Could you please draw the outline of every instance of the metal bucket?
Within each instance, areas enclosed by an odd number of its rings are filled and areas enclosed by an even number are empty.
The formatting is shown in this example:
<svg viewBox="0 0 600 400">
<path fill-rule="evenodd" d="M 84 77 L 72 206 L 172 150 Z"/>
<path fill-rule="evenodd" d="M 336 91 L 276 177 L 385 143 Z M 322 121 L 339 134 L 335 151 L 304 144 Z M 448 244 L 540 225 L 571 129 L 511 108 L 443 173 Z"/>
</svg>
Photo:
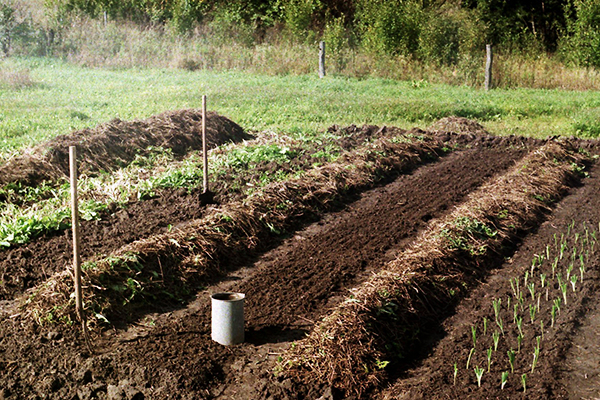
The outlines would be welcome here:
<svg viewBox="0 0 600 400">
<path fill-rule="evenodd" d="M 216 293 L 211 296 L 212 313 L 211 314 L 211 326 L 212 330 L 211 334 L 212 340 L 223 345 L 232 345 L 244 342 L 244 304 L 245 294 L 241 293 Z"/>
</svg>

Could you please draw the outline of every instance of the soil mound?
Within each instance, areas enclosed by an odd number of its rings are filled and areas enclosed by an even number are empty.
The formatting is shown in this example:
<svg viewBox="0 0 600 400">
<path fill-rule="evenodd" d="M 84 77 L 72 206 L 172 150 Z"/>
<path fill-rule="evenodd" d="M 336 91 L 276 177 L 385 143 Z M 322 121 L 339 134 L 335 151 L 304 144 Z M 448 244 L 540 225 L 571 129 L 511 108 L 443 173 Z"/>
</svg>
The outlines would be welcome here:
<svg viewBox="0 0 600 400">
<path fill-rule="evenodd" d="M 490 135 L 489 134 L 482 125 L 475 121 L 462 117 L 454 117 L 452 116 L 450 117 L 443 118 L 437 121 L 428 128 L 426 129 L 429 131 L 436 131 L 451 132 L 463 134 Z"/>
<path fill-rule="evenodd" d="M 171 150 L 175 156 L 182 156 L 191 150 L 202 149 L 202 139 L 201 134 L 202 118 L 201 111 L 196 109 L 186 109 L 166 112 L 143 120 L 125 121 L 117 119 L 90 129 L 79 130 L 67 135 L 62 135 L 35 147 L 26 153 L 9 161 L 0 167 L 0 185 L 11 183 L 19 183 L 30 186 L 34 186 L 45 180 L 55 180 L 68 175 L 68 147 L 74 145 L 78 146 L 79 168 L 81 173 L 89 174 L 102 170 L 109 170 L 129 164 L 138 154 L 143 155 L 147 152 L 149 147 L 160 147 Z M 208 147 L 212 148 L 229 141 L 237 142 L 251 137 L 238 124 L 214 112 L 208 112 L 206 122 Z"/>
</svg>

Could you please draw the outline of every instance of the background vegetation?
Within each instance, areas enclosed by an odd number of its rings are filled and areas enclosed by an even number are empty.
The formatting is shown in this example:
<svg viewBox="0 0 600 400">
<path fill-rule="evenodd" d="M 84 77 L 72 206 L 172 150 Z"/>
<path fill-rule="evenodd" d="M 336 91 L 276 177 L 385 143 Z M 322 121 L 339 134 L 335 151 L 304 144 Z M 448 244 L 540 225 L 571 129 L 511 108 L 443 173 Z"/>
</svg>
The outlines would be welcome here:
<svg viewBox="0 0 600 400">
<path fill-rule="evenodd" d="M 486 42 L 495 45 L 497 56 L 495 86 L 582 89 L 600 89 L 600 79 L 596 70 L 600 65 L 600 0 L 557 0 L 508 2 L 501 0 L 162 0 L 6 0 L 0 7 L 0 44 L 3 55 L 54 56 L 85 66 L 134 67 L 172 67 L 190 69 L 244 69 L 269 74 L 303 74 L 316 70 L 316 41 L 325 40 L 328 50 L 328 73 L 354 77 L 371 76 L 396 79 L 416 79 L 460 85 L 480 86 L 483 79 L 482 68 Z"/>
</svg>

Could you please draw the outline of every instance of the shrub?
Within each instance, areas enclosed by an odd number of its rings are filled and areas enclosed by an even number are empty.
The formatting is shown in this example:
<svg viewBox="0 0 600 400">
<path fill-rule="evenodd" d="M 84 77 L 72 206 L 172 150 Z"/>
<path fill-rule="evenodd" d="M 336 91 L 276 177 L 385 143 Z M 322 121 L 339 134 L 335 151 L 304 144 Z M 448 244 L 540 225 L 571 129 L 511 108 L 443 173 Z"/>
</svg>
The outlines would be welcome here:
<svg viewBox="0 0 600 400">
<path fill-rule="evenodd" d="M 463 55 L 473 54 L 485 47 L 484 39 L 487 30 L 484 24 L 480 22 L 475 13 L 477 12 L 450 6 L 430 10 L 425 17 L 425 22 L 421 31 L 419 43 L 419 54 L 422 59 L 442 65 L 455 65 L 459 63 Z"/>
<path fill-rule="evenodd" d="M 356 25 L 362 40 L 363 46 L 368 50 L 383 53 L 410 56 L 415 55 L 419 44 L 420 29 L 424 15 L 422 6 L 415 0 L 395 0 L 391 1 L 379 0 L 359 0 L 357 4 Z"/>
<path fill-rule="evenodd" d="M 600 0 L 574 0 L 574 5 L 566 10 L 569 15 L 567 24 L 567 28 L 569 35 L 562 40 L 560 44 L 560 52 L 566 60 L 578 65 L 588 67 L 600 67 Z"/>
</svg>

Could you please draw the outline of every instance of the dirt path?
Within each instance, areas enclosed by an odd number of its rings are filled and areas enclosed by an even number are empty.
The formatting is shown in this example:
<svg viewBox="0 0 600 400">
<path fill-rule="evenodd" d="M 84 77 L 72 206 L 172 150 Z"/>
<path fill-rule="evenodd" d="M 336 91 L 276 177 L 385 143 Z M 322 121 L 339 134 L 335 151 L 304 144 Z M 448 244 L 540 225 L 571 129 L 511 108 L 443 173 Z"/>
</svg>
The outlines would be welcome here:
<svg viewBox="0 0 600 400">
<path fill-rule="evenodd" d="M 600 221 L 600 198 L 596 195 L 600 189 L 600 165 L 592 168 L 590 178 L 584 179 L 581 187 L 572 189 L 571 194 L 561 201 L 547 221 L 541 225 L 536 233 L 526 237 L 513 256 L 465 299 L 458 306 L 455 315 L 443 322 L 443 332 L 434 333 L 431 337 L 429 356 L 421 360 L 416 360 L 411 368 L 405 371 L 398 371 L 399 376 L 395 384 L 378 397 L 384 399 L 453 399 L 516 398 L 539 399 L 597 399 L 600 350 L 597 343 L 599 318 L 597 305 L 600 273 L 600 258 L 597 254 L 588 263 L 585 283 L 569 301 L 569 308 L 560 312 L 561 323 L 557 329 L 550 329 L 547 321 L 539 365 L 532 373 L 529 347 L 523 357 L 527 357 L 516 370 L 516 375 L 527 374 L 529 382 L 526 394 L 517 378 L 513 377 L 502 391 L 500 387 L 500 373 L 508 368 L 507 362 L 499 359 L 496 366 L 492 365 L 491 374 L 484 373 L 482 388 L 478 388 L 473 371 L 464 371 L 463 364 L 472 345 L 470 326 L 480 325 L 483 318 L 493 321 L 494 315 L 491 305 L 493 298 L 506 298 L 512 294 L 509 278 L 523 275 L 530 267 L 534 256 L 545 253 L 546 245 L 554 243 L 554 236 L 566 232 L 571 222 L 580 232 L 584 225 L 597 228 Z M 453 384 L 453 363 L 458 361 L 460 366 L 457 386 Z M 485 363 L 483 355 L 475 355 L 472 365 Z M 542 307 L 540 315 L 550 316 L 550 309 Z M 499 354 L 506 354 L 508 347 L 503 347 L 501 342 Z M 516 342 L 511 345 L 517 347 Z"/>
</svg>

